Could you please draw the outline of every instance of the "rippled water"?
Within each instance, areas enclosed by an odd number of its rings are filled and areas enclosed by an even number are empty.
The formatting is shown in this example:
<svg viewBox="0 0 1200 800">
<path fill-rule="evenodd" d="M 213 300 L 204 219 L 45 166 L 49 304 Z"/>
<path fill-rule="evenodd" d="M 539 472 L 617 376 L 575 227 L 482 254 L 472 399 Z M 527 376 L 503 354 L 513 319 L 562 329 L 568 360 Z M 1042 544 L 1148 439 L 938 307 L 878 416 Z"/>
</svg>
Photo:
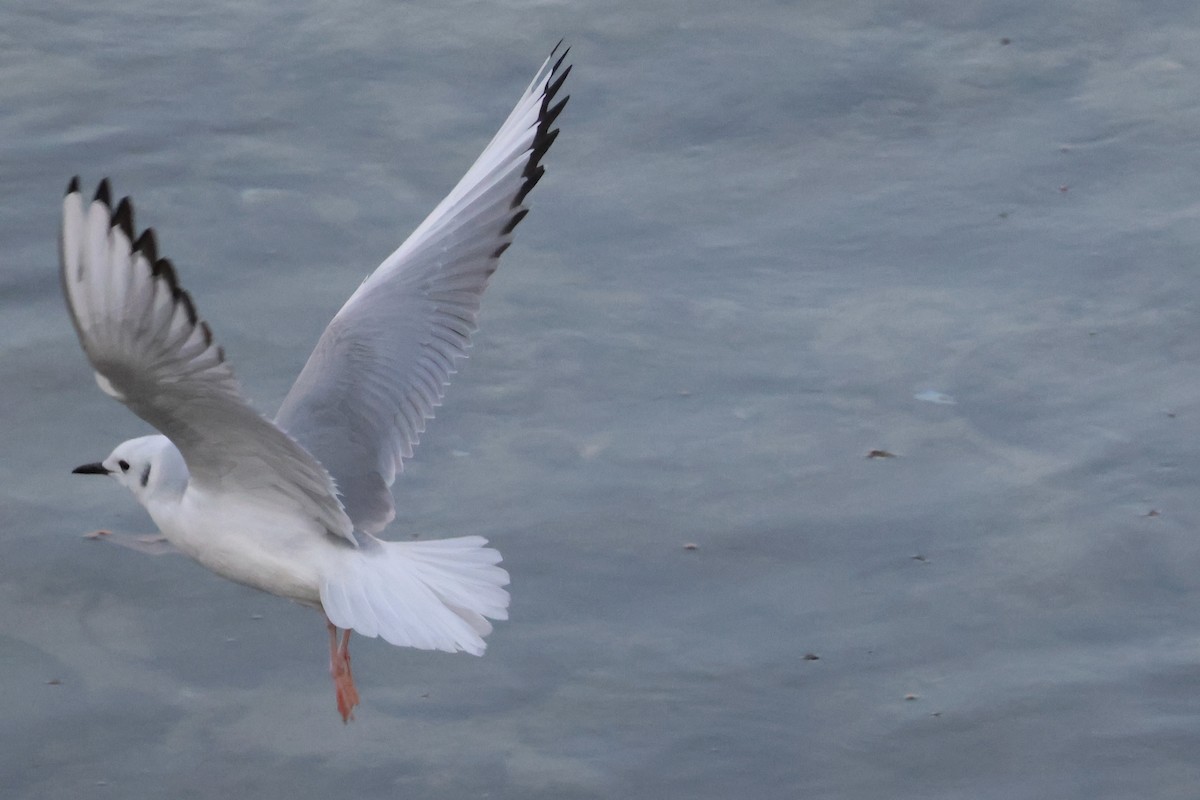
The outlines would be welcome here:
<svg viewBox="0 0 1200 800">
<path fill-rule="evenodd" d="M 1200 499 L 1200 278 L 1198 14 L 1191 3 L 433 3 L 423 8 L 367 0 L 329 3 L 58 3 L 0 8 L 0 545 L 1 784 L 6 798 L 150 797 L 839 798 L 1192 798 L 1200 781 Z M 260 408 L 273 412 L 332 312 L 463 173 L 560 35 L 574 45 L 573 97 L 528 218 L 488 292 L 477 347 L 396 489 L 400 511 L 392 536 L 486 534 L 504 553 L 513 578 L 513 621 L 498 626 L 484 659 L 409 651 L 359 639 L 353 652 L 364 705 L 346 728 L 335 713 L 321 620 L 312 612 L 222 581 L 177 555 L 154 557 L 80 536 L 97 526 L 144 534 L 152 525 L 123 490 L 67 474 L 145 428 L 95 388 L 59 299 L 55 242 L 61 192 L 73 173 L 133 195 Z"/>
</svg>

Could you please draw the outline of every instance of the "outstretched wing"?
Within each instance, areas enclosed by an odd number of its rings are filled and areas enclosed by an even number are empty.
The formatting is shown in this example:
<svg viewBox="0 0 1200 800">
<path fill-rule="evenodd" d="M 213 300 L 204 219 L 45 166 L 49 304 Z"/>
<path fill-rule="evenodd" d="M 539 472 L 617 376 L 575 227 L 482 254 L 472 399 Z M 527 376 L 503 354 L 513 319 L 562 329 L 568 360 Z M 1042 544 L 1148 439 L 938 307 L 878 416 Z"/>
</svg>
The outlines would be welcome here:
<svg viewBox="0 0 1200 800">
<path fill-rule="evenodd" d="M 303 444 L 335 477 L 344 506 L 358 529 L 374 534 L 396 516 L 389 488 L 441 400 L 457 361 L 466 356 L 483 293 L 501 255 L 511 242 L 514 228 L 527 213 L 524 199 L 545 171 L 539 162 L 558 134 L 552 126 L 567 100 L 554 101 L 570 69 L 555 48 L 502 127 L 459 183 L 395 252 L 359 287 L 327 327 L 276 417 L 276 423 Z"/>
<path fill-rule="evenodd" d="M 170 261 L 158 257 L 155 236 L 149 228 L 134 240 L 133 209 L 127 197 L 112 212 L 108 180 L 102 181 L 93 201 L 85 206 L 77 177 L 71 181 L 64 200 L 61 239 L 61 276 L 68 307 L 82 346 L 93 367 L 99 386 L 165 435 L 180 449 L 195 484 L 221 492 L 286 503 L 302 510 L 332 533 L 354 543 L 352 524 L 338 500 L 331 477 L 304 448 L 250 406 L 243 398 L 221 348 L 214 343 L 208 325 L 199 319 L 189 295 L 179 287 Z"/>
</svg>

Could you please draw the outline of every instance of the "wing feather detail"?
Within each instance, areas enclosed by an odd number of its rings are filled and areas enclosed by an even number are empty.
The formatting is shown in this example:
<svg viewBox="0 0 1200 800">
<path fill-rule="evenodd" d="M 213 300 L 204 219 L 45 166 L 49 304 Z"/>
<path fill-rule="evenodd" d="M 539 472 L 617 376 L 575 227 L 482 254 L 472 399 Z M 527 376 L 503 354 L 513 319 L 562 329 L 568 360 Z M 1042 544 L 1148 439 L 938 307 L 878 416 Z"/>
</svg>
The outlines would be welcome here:
<svg viewBox="0 0 1200 800">
<path fill-rule="evenodd" d="M 390 487 L 440 403 L 458 361 L 467 355 L 484 291 L 519 222 L 527 215 L 526 197 L 545 172 L 541 160 L 559 132 L 552 126 L 568 100 L 556 98 L 571 68 L 559 42 L 502 126 L 461 180 L 418 227 L 360 286 L 330 323 L 277 414 L 276 423 L 303 444 L 335 477 L 344 506 L 358 529 L 375 534 L 396 516 Z"/>
<path fill-rule="evenodd" d="M 302 446 L 250 406 L 242 396 L 221 347 L 215 343 L 208 325 L 199 318 L 190 296 L 180 288 L 172 262 L 159 257 L 156 236 L 148 229 L 135 239 L 132 203 L 125 197 L 113 212 L 108 181 L 103 180 L 92 202 L 85 204 L 77 178 L 72 180 L 64 200 L 60 245 L 62 286 L 72 320 L 100 387 L 170 439 L 181 452 L 195 485 L 223 492 L 289 504 L 300 509 L 330 533 L 356 545 L 352 523 L 339 502 L 331 476 Z"/>
</svg>

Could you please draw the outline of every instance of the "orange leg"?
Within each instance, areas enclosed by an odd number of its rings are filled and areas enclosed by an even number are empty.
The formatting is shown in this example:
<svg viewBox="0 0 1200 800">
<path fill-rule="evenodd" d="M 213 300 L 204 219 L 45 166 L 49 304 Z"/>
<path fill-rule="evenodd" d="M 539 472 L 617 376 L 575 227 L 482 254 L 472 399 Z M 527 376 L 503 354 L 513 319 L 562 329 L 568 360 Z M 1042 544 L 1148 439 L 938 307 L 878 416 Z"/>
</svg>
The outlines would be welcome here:
<svg viewBox="0 0 1200 800">
<path fill-rule="evenodd" d="M 330 668 L 334 683 L 338 710 L 345 724 L 353 718 L 353 708 L 359 704 L 359 695 L 353 681 L 348 644 L 351 632 L 348 628 L 342 634 L 340 646 L 338 640 L 338 629 L 333 623 L 326 620 L 330 638 Z"/>
</svg>

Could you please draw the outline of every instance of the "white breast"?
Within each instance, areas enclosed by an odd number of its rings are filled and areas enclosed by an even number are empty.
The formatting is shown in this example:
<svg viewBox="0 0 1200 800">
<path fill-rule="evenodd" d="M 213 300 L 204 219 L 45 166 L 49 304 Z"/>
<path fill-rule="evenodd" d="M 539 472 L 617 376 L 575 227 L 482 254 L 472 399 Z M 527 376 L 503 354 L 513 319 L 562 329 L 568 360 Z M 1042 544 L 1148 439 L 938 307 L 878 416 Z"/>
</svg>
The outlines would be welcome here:
<svg viewBox="0 0 1200 800">
<path fill-rule="evenodd" d="M 230 580 L 305 604 L 320 607 L 319 589 L 323 572 L 340 561 L 349 546 L 336 543 L 313 521 L 235 496 L 223 495 L 219 501 L 211 494 L 192 486 L 184 492 L 181 502 L 158 508 L 152 502 L 146 506 L 162 532 L 172 544 L 210 570 Z"/>
</svg>

